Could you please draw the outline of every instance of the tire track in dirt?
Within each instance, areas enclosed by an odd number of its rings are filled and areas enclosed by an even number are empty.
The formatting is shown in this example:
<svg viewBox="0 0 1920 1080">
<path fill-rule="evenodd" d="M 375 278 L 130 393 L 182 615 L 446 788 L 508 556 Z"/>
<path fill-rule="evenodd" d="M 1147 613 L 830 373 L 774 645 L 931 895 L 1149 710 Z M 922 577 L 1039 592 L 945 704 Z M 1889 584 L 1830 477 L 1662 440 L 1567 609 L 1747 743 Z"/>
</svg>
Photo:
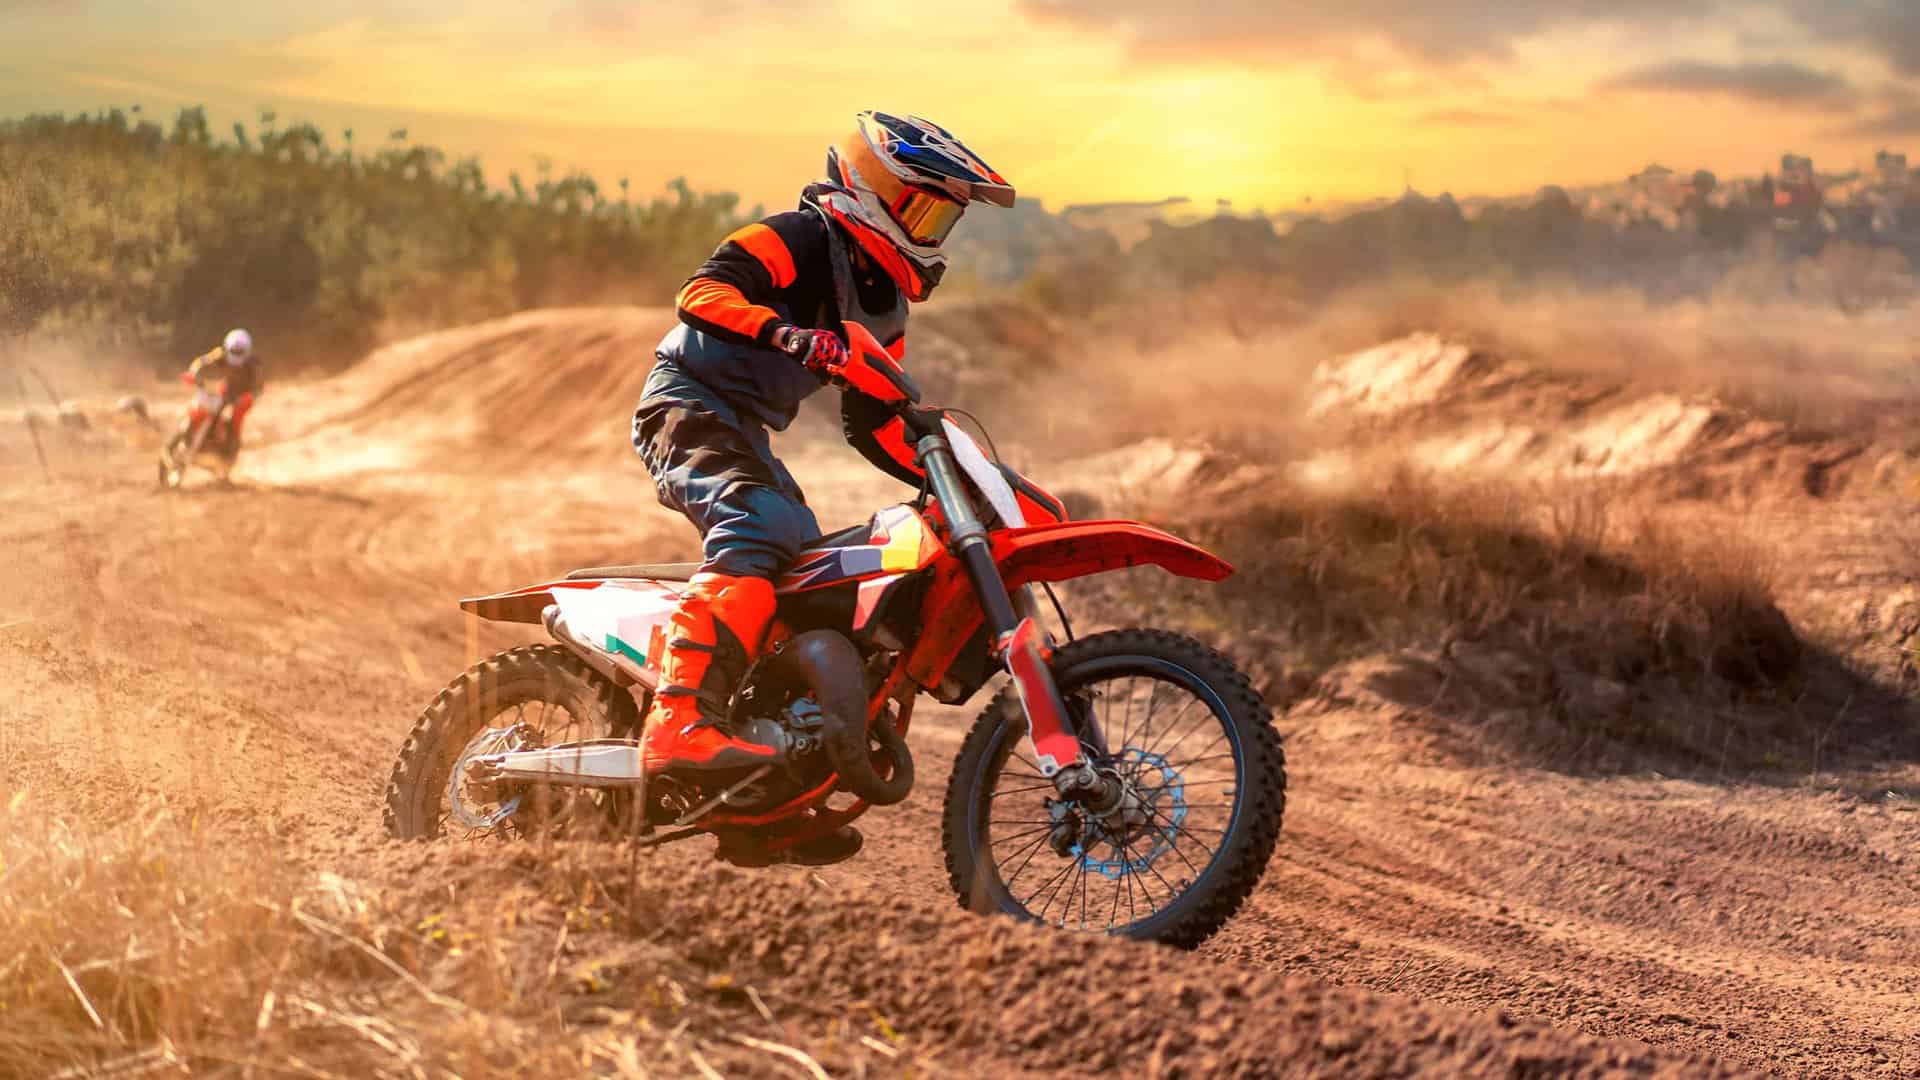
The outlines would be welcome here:
<svg viewBox="0 0 1920 1080">
<path fill-rule="evenodd" d="M 142 792 L 167 791 L 197 801 L 238 838 L 272 833 L 395 890 L 443 860 L 479 859 L 479 876 L 503 872 L 492 855 L 399 852 L 376 843 L 379 787 L 413 713 L 475 656 L 529 638 L 521 629 L 483 626 L 474 638 L 452 603 L 458 594 L 522 584 L 580 564 L 692 555 L 697 543 L 684 523 L 660 510 L 625 445 L 624 420 L 662 317 L 657 313 L 543 313 L 396 347 L 340 381 L 286 393 L 282 431 L 241 462 L 238 490 L 150 495 L 144 458 L 118 453 L 72 468 L 58 487 L 7 475 L 29 512 L 0 520 L 11 559 L 0 581 L 34 621 L 0 632 L 0 757 L 8 786 L 69 792 L 76 812 L 99 818 L 132 812 Z M 1417 759 L 1419 739 L 1381 716 L 1288 716 L 1295 783 L 1278 857 L 1245 911 L 1196 958 L 1063 940 L 960 917 L 950 906 L 939 844 L 941 781 L 981 701 L 963 710 L 920 704 L 912 737 L 924 782 L 904 805 L 863 819 L 870 843 L 860 859 L 810 875 L 858 901 L 840 920 L 813 913 L 796 874 L 720 875 L 685 854 L 659 864 L 694 889 L 741 889 L 757 898 L 686 901 L 687 918 L 745 921 L 696 933 L 818 934 L 824 948 L 863 949 L 873 927 L 856 924 L 895 903 L 905 914 L 880 954 L 911 971 L 926 948 L 981 952 L 1008 980 L 1166 979 L 1196 989 L 1203 1056 L 1183 1058 L 1178 1039 L 1162 1047 L 1162 1066 L 1254 1068 L 1258 1050 L 1230 1033 L 1302 1025 L 1331 1048 L 1286 1060 L 1297 1073 L 1358 1066 L 1338 1029 L 1361 1015 L 1365 1040 L 1468 1038 L 1484 1048 L 1501 1037 L 1430 1004 L 1508 1010 L 1603 1037 L 1627 1037 L 1768 1070 L 1823 1075 L 1920 1073 L 1920 1030 L 1902 1005 L 1920 989 L 1920 902 L 1905 855 L 1920 839 L 1920 816 L 1821 792 L 1645 779 L 1597 780 Z M 792 455 L 823 474 L 818 510 L 829 527 L 900 495 L 848 452 L 798 446 Z M 920 1018 L 957 1061 L 1015 1066 L 1023 1059 L 982 1042 L 1008 1033 L 986 1017 L 930 1018 L 974 999 L 933 996 Z M 1555 1048 L 1567 1072 L 1674 1068 L 1674 1061 L 1529 1026 L 1520 1042 Z M 841 1000 L 830 978 L 851 968 L 784 971 L 788 993 Z M 1401 1061 L 1435 1070 L 1488 1069 L 1512 1059 L 1424 1057 L 1408 1042 Z M 1303 1004 L 1337 999 L 1339 1021 L 1302 1019 Z M 1325 984 L 1346 983 L 1398 996 L 1351 998 Z"/>
</svg>

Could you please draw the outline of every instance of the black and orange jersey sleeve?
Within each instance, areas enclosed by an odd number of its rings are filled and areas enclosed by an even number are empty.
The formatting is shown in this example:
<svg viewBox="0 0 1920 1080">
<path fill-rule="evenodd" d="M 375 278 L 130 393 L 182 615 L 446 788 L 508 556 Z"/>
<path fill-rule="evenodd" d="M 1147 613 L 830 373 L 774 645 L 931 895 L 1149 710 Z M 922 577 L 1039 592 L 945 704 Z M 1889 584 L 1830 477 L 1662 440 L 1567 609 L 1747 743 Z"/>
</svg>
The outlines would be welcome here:
<svg viewBox="0 0 1920 1080">
<path fill-rule="evenodd" d="M 197 381 L 209 368 L 218 365 L 224 366 L 225 353 L 223 347 L 217 347 L 203 354 L 191 360 L 186 373 Z"/>
<path fill-rule="evenodd" d="M 823 223 L 816 214 L 800 211 L 780 213 L 734 231 L 684 285 L 675 302 L 680 319 L 695 329 L 738 344 L 768 344 L 772 329 L 780 318 L 771 305 L 802 284 L 802 276 L 821 273 L 826 242 Z"/>
</svg>

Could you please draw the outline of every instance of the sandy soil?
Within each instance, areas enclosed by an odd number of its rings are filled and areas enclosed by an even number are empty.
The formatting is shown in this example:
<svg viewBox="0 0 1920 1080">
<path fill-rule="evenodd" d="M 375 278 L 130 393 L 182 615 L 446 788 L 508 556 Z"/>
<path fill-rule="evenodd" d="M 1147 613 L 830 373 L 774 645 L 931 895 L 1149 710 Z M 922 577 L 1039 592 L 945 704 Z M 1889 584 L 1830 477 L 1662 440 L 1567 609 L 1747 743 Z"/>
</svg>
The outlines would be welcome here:
<svg viewBox="0 0 1920 1080">
<path fill-rule="evenodd" d="M 630 973 L 687 964 L 750 973 L 796 1044 L 882 1003 L 915 1068 L 970 1074 L 1710 1075 L 1749 1071 L 1822 1076 L 1920 1076 L 1920 773 L 1910 765 L 1858 764 L 1791 782 L 1580 776 L 1467 763 L 1433 751 L 1405 711 L 1319 696 L 1282 717 L 1293 784 L 1279 854 L 1247 909 L 1195 955 L 1033 930 L 954 911 L 938 855 L 939 791 L 971 713 L 934 709 L 914 729 L 923 786 L 901 808 L 868 816 L 862 857 L 825 870 L 732 871 L 689 846 L 646 859 L 627 887 L 672 933 L 605 934 L 593 944 Z M 429 889 L 509 892 L 542 875 L 543 858 L 627 868 L 617 849 L 536 851 L 388 845 L 378 833 L 380 788 L 417 709 L 467 662 L 526 636 L 463 621 L 452 600 L 585 564 L 687 557 L 697 549 L 691 529 L 658 506 L 624 443 L 629 412 L 666 316 L 655 311 L 540 312 L 392 347 L 341 379 L 272 393 L 234 485 L 156 494 L 144 449 L 109 434 L 43 430 L 44 467 L 15 423 L 0 438 L 0 786 L 83 826 L 136 814 L 156 796 L 194 809 L 210 828 L 414 903 Z M 801 432 L 784 449 L 831 527 L 895 497 L 847 450 Z"/>
</svg>

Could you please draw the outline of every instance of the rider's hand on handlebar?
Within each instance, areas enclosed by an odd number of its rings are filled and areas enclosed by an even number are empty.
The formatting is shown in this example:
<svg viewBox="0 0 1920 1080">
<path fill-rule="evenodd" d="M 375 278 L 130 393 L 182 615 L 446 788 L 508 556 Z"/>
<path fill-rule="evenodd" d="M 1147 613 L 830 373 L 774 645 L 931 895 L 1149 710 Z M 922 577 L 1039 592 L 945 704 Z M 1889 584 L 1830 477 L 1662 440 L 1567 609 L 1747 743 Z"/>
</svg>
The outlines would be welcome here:
<svg viewBox="0 0 1920 1080">
<path fill-rule="evenodd" d="M 842 382 L 849 355 L 847 345 L 831 331 L 784 326 L 775 331 L 773 338 L 775 346 L 785 352 L 824 380 L 837 383 Z"/>
</svg>

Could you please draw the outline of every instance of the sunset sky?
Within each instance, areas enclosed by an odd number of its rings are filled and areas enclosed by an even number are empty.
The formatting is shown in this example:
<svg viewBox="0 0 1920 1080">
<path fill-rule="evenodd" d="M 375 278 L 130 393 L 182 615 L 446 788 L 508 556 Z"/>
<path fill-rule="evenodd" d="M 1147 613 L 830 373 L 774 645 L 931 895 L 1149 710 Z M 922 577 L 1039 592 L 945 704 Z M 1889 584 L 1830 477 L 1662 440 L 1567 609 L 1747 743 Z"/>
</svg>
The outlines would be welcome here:
<svg viewBox="0 0 1920 1080">
<path fill-rule="evenodd" d="M 1622 177 L 1648 163 L 1757 175 L 1787 148 L 1812 153 L 1826 169 L 1866 162 L 1880 145 L 1920 147 L 1920 4 L 1912 0 L 1179 0 L 968 0 L 958 3 L 817 0 L 660 3 L 607 0 L 307 0 L 294 4 L 207 0 L 0 0 L 0 116 L 137 104 L 162 120 L 183 104 L 206 103 L 222 127 L 266 108 L 374 143 L 395 127 L 458 154 L 479 153 L 495 181 L 543 156 L 649 192 L 673 176 L 783 206 L 859 108 L 920 113 L 954 130 L 1026 193 L 1049 204 L 1185 196 L 1271 209 L 1397 193 L 1408 176 L 1421 191 L 1497 195 Z"/>
</svg>

